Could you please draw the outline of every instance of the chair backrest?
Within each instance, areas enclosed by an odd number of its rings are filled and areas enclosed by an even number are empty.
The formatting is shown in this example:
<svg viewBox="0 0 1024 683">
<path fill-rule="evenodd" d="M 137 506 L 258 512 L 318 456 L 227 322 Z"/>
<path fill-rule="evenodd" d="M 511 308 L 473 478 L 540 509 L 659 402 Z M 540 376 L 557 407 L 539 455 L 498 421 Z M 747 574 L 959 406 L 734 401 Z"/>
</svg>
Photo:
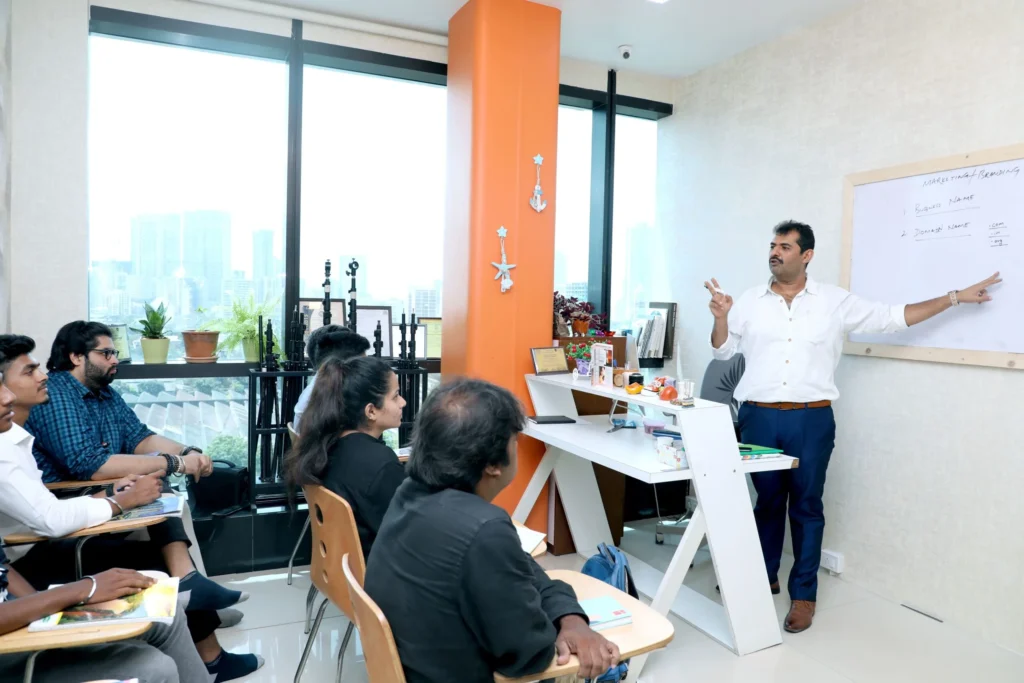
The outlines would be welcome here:
<svg viewBox="0 0 1024 683">
<path fill-rule="evenodd" d="M 732 396 L 745 370 L 745 360 L 742 354 L 736 354 L 728 361 L 712 360 L 706 370 L 702 383 L 699 395 L 701 399 L 729 405 L 731 409 L 733 422 L 737 420 L 739 406 Z"/>
<path fill-rule="evenodd" d="M 350 620 L 354 620 L 353 608 L 341 569 L 343 556 L 352 555 L 352 572 L 357 581 L 362 584 L 365 574 L 365 563 L 353 511 L 348 502 L 335 493 L 321 486 L 304 486 L 303 490 L 309 507 L 312 535 L 312 556 L 310 577 L 315 587 L 346 615 Z"/>
<path fill-rule="evenodd" d="M 342 560 L 343 570 L 355 614 L 355 623 L 358 629 L 364 651 L 369 683 L 406 683 L 406 681 L 394 638 L 387 619 L 375 602 L 369 597 L 362 587 L 362 579 L 357 577 L 350 562 L 352 555 L 346 554 Z M 355 564 L 362 560 L 358 557 Z"/>
</svg>

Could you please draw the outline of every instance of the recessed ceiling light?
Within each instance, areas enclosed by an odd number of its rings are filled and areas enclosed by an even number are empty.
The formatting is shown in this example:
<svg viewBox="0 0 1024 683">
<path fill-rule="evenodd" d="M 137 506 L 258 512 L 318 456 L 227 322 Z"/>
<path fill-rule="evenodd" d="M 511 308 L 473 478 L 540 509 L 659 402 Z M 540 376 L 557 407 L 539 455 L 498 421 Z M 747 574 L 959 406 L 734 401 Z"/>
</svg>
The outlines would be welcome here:
<svg viewBox="0 0 1024 683">
<path fill-rule="evenodd" d="M 668 0 L 648 0 L 656 4 L 664 4 L 668 2 Z"/>
</svg>

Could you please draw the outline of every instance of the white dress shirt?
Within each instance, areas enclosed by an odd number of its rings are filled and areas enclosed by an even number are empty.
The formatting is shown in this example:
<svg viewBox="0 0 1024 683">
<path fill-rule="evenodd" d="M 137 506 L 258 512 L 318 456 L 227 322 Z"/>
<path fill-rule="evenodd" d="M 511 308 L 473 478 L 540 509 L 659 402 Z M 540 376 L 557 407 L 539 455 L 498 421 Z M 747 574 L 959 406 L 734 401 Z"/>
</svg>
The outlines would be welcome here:
<svg viewBox="0 0 1024 683">
<path fill-rule="evenodd" d="M 729 335 L 725 343 L 712 353 L 716 359 L 727 360 L 738 352 L 745 356 L 746 370 L 733 394 L 738 401 L 773 402 L 811 402 L 837 399 L 839 395 L 834 378 L 846 333 L 891 333 L 907 328 L 904 305 L 893 306 L 866 301 L 839 287 L 817 283 L 808 276 L 805 287 L 788 307 L 784 298 L 771 290 L 771 283 L 748 290 L 735 301 L 728 318 Z"/>
<path fill-rule="evenodd" d="M 33 454 L 34 437 L 15 423 L 6 433 L 0 434 L 0 537 L 27 531 L 41 536 L 59 537 L 108 521 L 112 515 L 110 504 L 103 499 L 84 496 L 60 500 L 46 488 Z M 24 555 L 31 546 L 7 547 L 7 552 L 12 562 Z"/>
</svg>

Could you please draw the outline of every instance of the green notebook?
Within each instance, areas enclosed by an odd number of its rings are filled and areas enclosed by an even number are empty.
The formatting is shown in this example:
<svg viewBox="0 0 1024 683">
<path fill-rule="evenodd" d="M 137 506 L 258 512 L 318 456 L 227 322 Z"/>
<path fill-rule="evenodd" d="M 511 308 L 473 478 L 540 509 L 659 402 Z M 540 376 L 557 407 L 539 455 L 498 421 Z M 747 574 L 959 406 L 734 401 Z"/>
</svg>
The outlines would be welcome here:
<svg viewBox="0 0 1024 683">
<path fill-rule="evenodd" d="M 772 455 L 781 454 L 784 452 L 779 449 L 741 443 L 739 446 L 741 456 L 745 460 L 759 458 L 766 455 Z"/>
</svg>

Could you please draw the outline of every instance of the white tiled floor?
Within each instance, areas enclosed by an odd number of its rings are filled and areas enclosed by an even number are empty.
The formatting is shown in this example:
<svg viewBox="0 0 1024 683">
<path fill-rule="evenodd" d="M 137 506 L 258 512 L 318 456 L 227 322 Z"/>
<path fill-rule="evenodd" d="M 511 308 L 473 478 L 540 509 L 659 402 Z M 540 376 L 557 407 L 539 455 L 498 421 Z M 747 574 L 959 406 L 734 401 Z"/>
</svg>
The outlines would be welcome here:
<svg viewBox="0 0 1024 683">
<path fill-rule="evenodd" d="M 650 656 L 641 681 L 650 683 L 1024 683 L 1024 658 L 944 624 L 935 622 L 837 578 L 822 574 L 819 580 L 818 611 L 813 628 L 800 635 L 784 634 L 783 645 L 740 658 L 673 616 L 676 634 L 668 649 Z M 291 587 L 286 584 L 286 569 L 217 578 L 222 583 L 249 591 L 253 597 L 243 605 L 246 617 L 238 627 L 217 632 L 224 647 L 235 652 L 255 652 L 267 658 L 263 670 L 243 680 L 247 683 L 284 683 L 292 680 L 305 643 L 303 628 L 305 597 L 309 586 L 308 571 L 299 570 Z M 302 680 L 308 683 L 326 683 L 334 680 L 338 649 L 348 624 L 335 607 L 329 606 Z M 663 570 L 675 549 L 671 537 L 664 546 L 655 546 L 650 530 L 641 525 L 622 540 L 622 548 Z M 717 601 L 714 572 L 708 555 L 702 551 L 685 583 Z M 365 665 L 357 659 L 353 640 L 346 655 L 344 683 L 367 683 Z M 576 556 L 546 557 L 540 563 L 549 568 L 579 568 L 583 561 Z M 785 594 L 775 598 L 780 620 L 789 608 Z M 782 577 L 788 573 L 790 560 L 784 559 Z"/>
</svg>

